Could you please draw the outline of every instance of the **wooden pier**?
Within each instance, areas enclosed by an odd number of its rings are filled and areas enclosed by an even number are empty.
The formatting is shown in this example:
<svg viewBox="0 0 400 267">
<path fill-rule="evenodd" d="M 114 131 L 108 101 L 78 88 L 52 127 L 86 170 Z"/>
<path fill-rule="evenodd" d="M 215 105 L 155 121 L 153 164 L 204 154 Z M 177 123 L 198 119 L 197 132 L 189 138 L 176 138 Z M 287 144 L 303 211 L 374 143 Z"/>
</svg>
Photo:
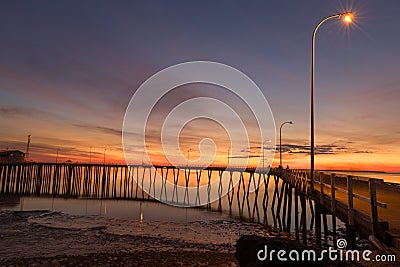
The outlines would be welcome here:
<svg viewBox="0 0 400 267">
<path fill-rule="evenodd" d="M 162 201 L 170 204 L 187 206 L 196 205 L 207 209 L 227 212 L 242 219 L 263 224 L 272 225 L 284 231 L 293 233 L 298 241 L 308 243 L 310 231 L 314 231 L 316 243 L 321 246 L 321 241 L 331 235 L 335 247 L 337 236 L 336 231 L 339 224 L 345 224 L 348 247 L 354 247 L 357 235 L 366 239 L 372 235 L 390 245 L 400 243 L 400 237 L 389 232 L 389 222 L 380 219 L 378 210 L 387 208 L 387 204 L 380 202 L 377 196 L 377 188 L 386 185 L 382 179 L 367 178 L 345 175 L 340 175 L 316 172 L 315 176 L 314 191 L 311 191 L 311 183 L 308 170 L 287 170 L 276 168 L 264 171 L 248 168 L 227 169 L 216 167 L 201 168 L 184 166 L 180 167 L 163 166 L 86 164 L 21 163 L 19 164 L 0 164 L 0 195 L 40 196 L 47 197 L 115 199 L 124 199 L 154 201 Z M 197 205 L 209 199 L 214 191 L 219 195 L 217 199 L 205 205 Z M 199 195 L 199 189 L 202 185 L 207 188 L 207 194 Z M 178 188 L 185 189 L 178 195 Z M 192 187 L 198 190 L 187 190 Z"/>
<path fill-rule="evenodd" d="M 272 169 L 270 174 L 281 178 L 286 185 L 281 188 L 285 188 L 286 192 L 282 205 L 286 206 L 290 210 L 291 206 L 286 199 L 287 193 L 290 197 L 293 195 L 292 190 L 294 190 L 295 204 L 295 224 L 296 239 L 299 239 L 298 229 L 303 228 L 303 242 L 306 242 L 305 232 L 304 228 L 297 217 L 299 208 L 297 203 L 301 203 L 301 222 L 303 222 L 306 216 L 304 208 L 308 200 L 312 214 L 312 219 L 315 230 L 316 241 L 318 245 L 321 245 L 322 235 L 322 228 L 325 235 L 329 232 L 328 225 L 328 216 L 331 217 L 333 244 L 336 245 L 336 223 L 338 219 L 345 224 L 348 248 L 354 248 L 356 243 L 356 234 L 368 239 L 368 237 L 372 235 L 382 240 L 387 240 L 387 235 L 389 228 L 389 222 L 380 220 L 378 214 L 378 207 L 387 209 L 387 205 L 377 200 L 377 186 L 385 184 L 382 179 L 370 178 L 347 175 L 339 175 L 332 173 L 315 172 L 314 177 L 315 177 L 314 192 L 312 190 L 309 172 L 304 170 L 292 170 Z M 355 199 L 366 204 L 364 205 L 354 205 Z M 278 201 L 278 206 L 281 205 L 281 197 Z M 285 207 L 283 210 L 283 218 L 285 218 Z M 289 224 L 290 219 L 288 218 L 287 224 Z"/>
</svg>

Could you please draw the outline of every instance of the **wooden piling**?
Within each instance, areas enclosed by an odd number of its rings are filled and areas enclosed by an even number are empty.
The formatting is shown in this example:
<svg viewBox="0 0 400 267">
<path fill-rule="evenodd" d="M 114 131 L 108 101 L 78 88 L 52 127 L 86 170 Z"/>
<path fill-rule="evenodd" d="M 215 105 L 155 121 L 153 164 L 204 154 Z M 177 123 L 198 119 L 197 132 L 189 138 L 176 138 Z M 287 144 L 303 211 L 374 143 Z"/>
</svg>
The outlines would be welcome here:
<svg viewBox="0 0 400 267">
<path fill-rule="evenodd" d="M 299 220 L 298 215 L 299 217 L 298 203 L 299 205 L 298 200 L 299 196 L 298 193 L 297 188 L 294 188 L 295 196 L 295 209 L 294 213 L 295 219 L 295 233 L 296 241 L 299 241 Z"/>
<path fill-rule="evenodd" d="M 347 182 L 348 200 L 348 222 L 347 222 L 350 226 L 354 225 L 354 215 L 353 196 L 353 178 L 352 176 L 348 176 L 347 178 Z"/>
<path fill-rule="evenodd" d="M 318 202 L 315 202 L 315 227 L 316 245 L 319 247 L 321 247 L 321 208 Z"/>
<path fill-rule="evenodd" d="M 289 196 L 288 188 L 288 184 L 290 183 L 285 183 L 284 186 L 283 206 L 282 217 L 282 222 L 284 231 L 288 230 L 287 229 L 286 214 L 288 203 L 288 194 Z"/>
<path fill-rule="evenodd" d="M 372 234 L 374 235 L 378 235 L 379 231 L 378 213 L 376 195 L 376 186 L 375 181 L 374 179 L 370 179 L 369 182 L 369 188 L 371 207 L 371 214 Z"/>
<path fill-rule="evenodd" d="M 325 241 L 327 241 L 328 235 L 328 227 L 327 216 L 326 212 L 322 212 L 323 225 L 324 229 L 324 237 Z"/>
<path fill-rule="evenodd" d="M 293 191 L 292 193 L 292 188 L 289 184 L 288 187 L 288 201 L 287 218 L 287 222 L 286 224 L 287 228 L 287 232 L 290 233 L 291 231 L 292 212 L 292 197 Z"/>
<path fill-rule="evenodd" d="M 307 229 L 306 212 L 306 199 L 304 193 L 300 194 L 300 199 L 302 210 L 301 218 L 302 224 L 302 240 L 304 244 L 307 244 Z"/>
<path fill-rule="evenodd" d="M 347 245 L 346 249 L 355 249 L 356 247 L 356 234 L 353 228 L 353 226 L 346 223 L 346 235 Z"/>
<path fill-rule="evenodd" d="M 336 229 L 337 231 L 336 226 L 336 218 L 334 214 L 331 215 L 332 220 L 332 224 L 333 240 L 333 244 L 334 248 L 337 248 L 337 236 Z"/>
</svg>

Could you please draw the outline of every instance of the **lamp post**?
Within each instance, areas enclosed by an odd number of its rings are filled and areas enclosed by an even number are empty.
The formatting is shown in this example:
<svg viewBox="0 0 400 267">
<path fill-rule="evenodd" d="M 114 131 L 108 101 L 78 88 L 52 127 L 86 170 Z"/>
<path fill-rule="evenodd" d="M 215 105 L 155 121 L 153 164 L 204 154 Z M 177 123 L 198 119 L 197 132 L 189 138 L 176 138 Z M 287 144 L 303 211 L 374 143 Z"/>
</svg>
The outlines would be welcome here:
<svg viewBox="0 0 400 267">
<path fill-rule="evenodd" d="M 287 121 L 283 123 L 282 123 L 280 127 L 280 143 L 279 148 L 280 146 L 280 165 L 283 169 L 282 160 L 282 127 L 286 124 L 293 124 L 293 122 L 291 121 Z"/>
<path fill-rule="evenodd" d="M 312 39 L 312 52 L 311 75 L 311 142 L 310 146 L 311 150 L 310 156 L 311 154 L 311 165 L 310 169 L 311 189 L 313 192 L 314 188 L 314 72 L 315 66 L 314 68 L 315 62 L 315 40 L 317 31 L 320 26 L 325 22 L 331 19 L 336 18 L 342 18 L 342 16 L 345 23 L 349 23 L 353 22 L 353 16 L 352 12 L 344 12 L 346 13 L 341 13 L 329 16 L 320 21 L 315 28 L 313 32 Z"/>
<path fill-rule="evenodd" d="M 103 158 L 103 163 L 105 166 L 105 160 L 106 150 L 107 148 L 104 149 Z"/>
</svg>

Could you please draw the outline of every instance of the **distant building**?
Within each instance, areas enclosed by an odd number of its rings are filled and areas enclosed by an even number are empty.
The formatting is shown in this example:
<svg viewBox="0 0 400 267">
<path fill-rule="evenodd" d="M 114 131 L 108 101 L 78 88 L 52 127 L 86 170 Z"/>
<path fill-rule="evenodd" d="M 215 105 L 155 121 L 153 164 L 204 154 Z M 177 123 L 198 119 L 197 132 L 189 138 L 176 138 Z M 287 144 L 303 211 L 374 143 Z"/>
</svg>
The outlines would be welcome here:
<svg viewBox="0 0 400 267">
<path fill-rule="evenodd" d="M 17 150 L 0 150 L 0 163 L 19 163 L 24 162 L 25 158 L 25 153 L 21 151 Z"/>
</svg>

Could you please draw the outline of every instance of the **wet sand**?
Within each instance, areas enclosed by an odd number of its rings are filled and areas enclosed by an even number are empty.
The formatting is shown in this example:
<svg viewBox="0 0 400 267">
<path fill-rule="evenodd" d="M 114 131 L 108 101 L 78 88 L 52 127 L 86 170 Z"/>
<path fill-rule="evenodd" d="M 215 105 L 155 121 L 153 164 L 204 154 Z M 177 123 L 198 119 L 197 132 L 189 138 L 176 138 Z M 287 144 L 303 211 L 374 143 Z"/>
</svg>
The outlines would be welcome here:
<svg viewBox="0 0 400 267">
<path fill-rule="evenodd" d="M 224 220 L 205 222 L 195 222 L 187 223 L 144 221 L 132 221 L 94 216 L 72 216 L 57 212 L 39 211 L 26 212 L 4 211 L 0 213 L 0 265 L 29 266 L 113 266 L 117 265 L 124 266 L 239 266 L 234 256 L 236 240 L 243 234 L 255 234 L 268 237 L 282 236 L 272 228 L 233 220 Z"/>
<path fill-rule="evenodd" d="M 279 233 L 277 229 L 257 224 L 248 223 L 236 220 L 220 220 L 184 222 L 178 222 L 127 220 L 97 216 L 72 216 L 60 212 L 40 211 L 0 211 L 0 266 L 239 266 L 234 256 L 236 243 L 240 236 L 253 234 L 269 238 L 283 238 L 288 245 L 294 242 L 286 233 Z M 362 266 L 398 266 L 398 263 L 377 264 L 364 262 Z"/>
<path fill-rule="evenodd" d="M 26 266 L 136 266 L 140 267 L 145 266 L 161 266 L 159 267 L 179 266 L 239 266 L 233 255 L 229 253 L 207 252 L 182 251 L 160 252 L 141 252 L 136 251 L 128 253 L 124 252 L 106 253 L 95 253 L 83 255 L 63 255 L 52 257 L 20 258 L 2 261 L 1 265 Z"/>
</svg>

